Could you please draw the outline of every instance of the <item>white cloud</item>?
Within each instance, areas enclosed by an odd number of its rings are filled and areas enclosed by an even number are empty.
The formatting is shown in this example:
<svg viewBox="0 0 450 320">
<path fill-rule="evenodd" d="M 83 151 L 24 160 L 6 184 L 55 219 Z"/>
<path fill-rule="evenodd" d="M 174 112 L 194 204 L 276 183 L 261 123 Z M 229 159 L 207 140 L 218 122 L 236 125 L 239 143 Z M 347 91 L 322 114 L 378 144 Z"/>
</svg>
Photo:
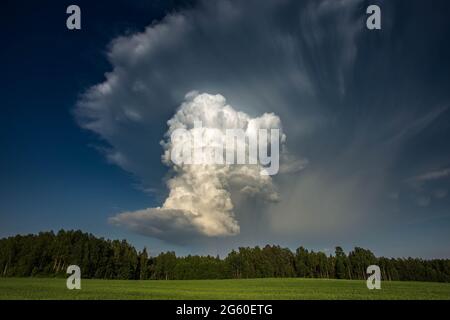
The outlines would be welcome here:
<svg viewBox="0 0 450 320">
<path fill-rule="evenodd" d="M 134 231 L 151 236 L 163 239 L 169 239 L 171 235 L 178 229 L 181 234 L 185 234 L 185 228 L 191 233 L 206 236 L 226 236 L 238 234 L 240 229 L 233 210 L 235 206 L 231 197 L 231 191 L 236 191 L 249 197 L 259 197 L 260 200 L 277 201 L 278 197 L 270 176 L 259 174 L 262 168 L 260 164 L 228 165 L 204 164 L 174 164 L 171 159 L 172 151 L 182 145 L 186 145 L 185 141 L 172 140 L 171 135 L 176 129 L 183 128 L 189 135 L 194 135 L 205 128 L 217 130 L 220 140 L 224 143 L 227 129 L 243 129 L 248 136 L 253 135 L 260 129 L 281 129 L 281 121 L 275 114 L 264 114 L 260 117 L 252 118 L 245 113 L 237 111 L 227 103 L 223 96 L 219 95 L 200 94 L 192 92 L 186 95 L 186 100 L 168 122 L 169 128 L 166 134 L 166 140 L 162 142 L 165 150 L 162 158 L 164 163 L 171 167 L 174 176 L 166 182 L 170 193 L 161 208 L 153 208 L 131 212 L 122 213 L 111 219 L 114 224 L 124 226 Z M 200 148 L 209 147 L 210 141 L 204 140 Z M 301 161 L 294 161 L 293 165 L 285 164 L 289 167 L 297 167 Z M 285 135 L 281 132 L 280 137 L 281 143 L 285 141 Z M 200 120 L 203 128 L 194 127 Z M 191 144 L 189 151 L 194 150 Z"/>
<path fill-rule="evenodd" d="M 417 183 L 421 184 L 425 182 L 444 178 L 449 177 L 450 177 L 450 168 L 443 168 L 445 169 L 430 171 L 422 174 L 409 179 L 409 181 L 413 183 Z"/>
<path fill-rule="evenodd" d="M 137 211 L 138 220 L 131 212 L 111 219 L 114 223 L 136 229 L 136 220 L 142 225 L 141 233 L 163 238 L 161 230 L 176 230 L 170 223 L 171 219 L 182 221 L 189 234 L 206 235 L 229 235 L 258 232 L 266 239 L 272 234 L 297 236 L 308 234 L 333 237 L 338 232 L 345 233 L 355 225 L 369 225 L 368 220 L 377 220 L 385 212 L 380 199 L 386 200 L 386 185 L 391 182 L 389 175 L 402 143 L 434 121 L 441 113 L 423 119 L 407 105 L 408 118 L 399 117 L 392 104 L 376 103 L 360 97 L 359 92 L 374 89 L 370 96 L 377 94 L 376 88 L 370 87 L 371 71 L 367 72 L 367 79 L 361 76 L 366 67 L 378 68 L 379 54 L 373 55 L 373 60 L 358 62 L 358 41 L 365 28 L 365 14 L 360 0 L 286 1 L 251 0 L 247 1 L 202 1 L 194 8 L 169 15 L 161 21 L 148 26 L 143 32 L 117 38 L 111 44 L 107 55 L 112 67 L 104 82 L 89 89 L 79 101 L 76 112 L 80 125 L 96 133 L 109 145 L 108 159 L 134 175 L 142 182 L 144 189 L 162 189 L 155 183 L 161 179 L 160 141 L 167 129 L 165 125 L 169 118 L 169 131 L 179 125 L 191 125 L 194 118 L 221 128 L 243 123 L 263 125 L 268 118 L 284 130 L 291 154 L 283 154 L 284 160 L 280 162 L 280 171 L 288 174 L 263 178 L 252 167 L 202 169 L 173 167 L 168 182 L 169 193 L 161 203 L 161 207 Z M 216 96 L 207 96 L 218 111 L 211 112 L 199 106 L 184 106 L 181 113 L 175 110 L 192 90 L 221 94 L 232 107 L 226 109 L 226 103 Z M 352 98 L 345 100 L 353 81 L 367 80 L 366 86 L 353 84 Z M 354 74 L 355 61 L 363 66 L 358 74 Z M 373 52 L 372 41 L 363 53 Z M 414 123 L 413 128 L 405 128 L 405 123 Z M 197 97 L 193 95 L 187 98 L 186 104 Z M 262 200 L 244 203 L 249 198 Z M 163 219 L 165 212 L 171 218 Z M 310 161 L 303 159 L 304 153 Z"/>
<path fill-rule="evenodd" d="M 424 207 L 428 207 L 431 203 L 432 198 L 439 199 L 444 199 L 447 195 L 447 190 L 442 188 L 434 190 L 430 190 L 430 185 L 448 177 L 450 177 L 450 168 L 445 168 L 438 170 L 431 170 L 421 174 L 412 177 L 406 180 L 406 182 L 411 189 L 417 194 L 416 201 L 417 205 Z"/>
<path fill-rule="evenodd" d="M 104 82 L 92 87 L 81 97 L 76 109 L 77 120 L 81 126 L 98 134 L 108 145 L 105 149 L 109 160 L 137 177 L 142 183 L 142 189 L 154 189 L 161 178 L 161 164 L 158 155 L 159 142 L 166 129 L 162 126 L 174 113 L 175 108 L 182 102 L 186 93 L 196 89 L 202 92 L 220 93 L 242 112 L 229 108 L 231 118 L 225 117 L 212 125 L 222 128 L 232 125 L 229 121 L 248 122 L 248 126 L 260 127 L 270 124 L 281 128 L 280 117 L 285 127 L 296 136 L 310 135 L 327 121 L 312 101 L 320 95 L 320 90 L 327 90 L 340 97 L 347 91 L 345 79 L 357 54 L 355 39 L 362 26 L 354 16 L 359 0 L 337 1 L 220 1 L 202 1 L 194 8 L 168 15 L 161 21 L 148 26 L 143 32 L 116 38 L 110 45 L 108 58 L 113 67 Z M 256 206 L 240 204 L 248 199 L 261 198 L 270 201 L 279 201 L 280 197 L 275 190 L 272 178 L 258 175 L 256 167 L 242 166 L 234 169 L 224 168 L 212 170 L 196 168 L 174 168 L 175 174 L 168 182 L 169 194 L 160 209 L 148 209 L 137 213 L 139 220 L 130 213 L 116 216 L 114 223 L 136 229 L 136 220 L 147 226 L 157 223 L 158 229 L 144 228 L 138 232 L 162 238 L 160 231 L 164 229 L 171 230 L 170 222 L 160 218 L 164 212 L 170 212 L 171 217 L 190 222 L 189 229 L 204 235 L 236 235 L 242 226 L 236 219 L 244 219 Z M 292 174 L 302 170 L 307 163 L 294 143 L 295 151 L 290 155 L 283 151 L 279 172 Z M 178 124 L 188 125 L 194 116 L 205 122 L 209 121 L 204 114 L 193 111 L 192 115 L 176 113 L 169 124 L 170 129 Z M 260 208 L 260 218 L 246 221 L 248 227 L 263 221 L 265 209 Z M 331 52 L 327 49 L 330 42 L 339 44 Z"/>
</svg>

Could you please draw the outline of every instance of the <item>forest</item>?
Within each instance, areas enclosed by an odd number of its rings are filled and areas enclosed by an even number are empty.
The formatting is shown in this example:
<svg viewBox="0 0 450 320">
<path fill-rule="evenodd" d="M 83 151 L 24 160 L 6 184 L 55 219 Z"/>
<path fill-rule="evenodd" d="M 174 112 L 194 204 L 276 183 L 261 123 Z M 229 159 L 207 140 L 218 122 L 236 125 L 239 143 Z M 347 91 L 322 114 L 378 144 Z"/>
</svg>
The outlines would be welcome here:
<svg viewBox="0 0 450 320">
<path fill-rule="evenodd" d="M 334 254 L 327 255 L 323 252 L 310 251 L 301 246 L 294 251 L 274 245 L 267 245 L 263 247 L 241 247 L 232 251 L 224 258 L 209 256 L 192 255 L 177 257 L 175 252 L 165 252 L 152 257 L 146 248 L 139 252 L 125 240 L 109 240 L 79 231 L 66 231 L 62 230 L 55 234 L 53 231 L 36 234 L 21 235 L 0 239 L 0 277 L 67 277 L 66 270 L 69 265 L 79 265 L 82 278 L 143 280 L 150 279 L 225 279 L 291 277 L 345 279 L 367 279 L 366 270 L 367 266 L 375 264 L 380 267 L 383 280 L 450 282 L 450 259 L 439 259 L 427 260 L 416 258 L 393 258 L 377 257 L 369 250 L 357 247 L 347 254 L 341 247 L 336 247 Z"/>
</svg>

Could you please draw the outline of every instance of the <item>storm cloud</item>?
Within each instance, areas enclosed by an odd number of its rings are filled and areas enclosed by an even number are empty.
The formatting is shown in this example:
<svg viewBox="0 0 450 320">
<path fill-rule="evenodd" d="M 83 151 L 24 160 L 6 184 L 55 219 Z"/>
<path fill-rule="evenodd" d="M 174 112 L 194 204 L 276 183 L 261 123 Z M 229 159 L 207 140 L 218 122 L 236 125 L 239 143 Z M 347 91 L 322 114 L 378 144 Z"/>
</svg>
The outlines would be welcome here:
<svg viewBox="0 0 450 320">
<path fill-rule="evenodd" d="M 276 136 L 282 146 L 283 155 L 286 155 L 284 144 L 286 138 L 282 131 L 280 119 L 275 114 L 264 114 L 259 117 L 253 118 L 242 112 L 237 111 L 227 104 L 225 98 L 220 95 L 200 94 L 196 92 L 186 94 L 186 100 L 168 122 L 169 128 L 166 134 L 166 140 L 162 142 L 164 149 L 163 162 L 171 168 L 172 176 L 167 182 L 169 194 L 161 207 L 122 213 L 110 219 L 113 224 L 123 226 L 143 234 L 169 241 L 174 241 L 184 235 L 209 236 L 230 236 L 239 234 L 240 228 L 235 218 L 234 207 L 240 205 L 231 199 L 231 191 L 238 192 L 246 197 L 263 201 L 277 201 L 279 197 L 271 178 L 259 162 L 254 163 L 226 164 L 223 158 L 223 152 L 235 154 L 241 146 L 247 160 L 249 156 L 249 137 L 257 137 L 260 130 L 277 130 L 282 132 Z M 213 144 L 224 147 L 218 155 L 222 157 L 220 163 L 206 162 L 202 159 L 197 163 L 173 162 L 173 156 L 180 150 L 185 151 L 191 157 L 200 151 L 211 154 Z M 242 130 L 243 137 L 237 136 L 231 145 L 226 143 L 228 129 Z M 293 168 L 297 162 L 289 163 L 290 159 L 282 158 L 288 167 L 297 171 L 303 167 Z M 272 161 L 274 161 L 274 147 L 269 144 L 268 149 L 272 150 Z M 182 130 L 182 135 L 174 139 L 177 130 Z M 193 140 L 198 136 L 203 138 L 197 142 Z M 277 153 L 276 163 L 280 160 Z"/>
<path fill-rule="evenodd" d="M 447 98 L 444 88 L 436 86 L 432 95 L 422 90 L 413 90 L 433 82 L 421 69 L 410 68 L 424 63 L 423 57 L 429 55 L 423 47 L 413 55 L 405 55 L 406 47 L 433 40 L 416 32 L 414 38 L 393 31 L 395 11 L 392 4 L 383 3 L 383 30 L 373 34 L 365 28 L 365 2 L 361 0 L 279 1 L 219 1 L 200 1 L 195 7 L 167 15 L 163 20 L 151 24 L 143 32 L 114 38 L 107 52 L 113 70 L 105 75 L 105 81 L 92 87 L 83 94 L 76 107 L 77 120 L 82 127 L 98 134 L 107 145 L 106 154 L 109 160 L 137 177 L 145 187 L 161 188 L 162 171 L 160 142 L 167 130 L 167 120 L 177 118 L 177 111 L 188 93 L 193 91 L 226 97 L 226 103 L 251 118 L 273 113 L 280 119 L 290 152 L 280 171 L 290 171 L 263 182 L 243 178 L 241 188 L 216 188 L 225 192 L 213 200 L 205 196 L 205 212 L 218 219 L 214 232 L 209 232 L 202 215 L 195 212 L 201 209 L 203 201 L 173 203 L 175 186 L 185 175 L 169 175 L 166 182 L 169 190 L 160 207 L 121 213 L 110 219 L 112 223 L 127 227 L 133 231 L 166 240 L 188 238 L 194 234 L 210 236 L 239 234 L 236 241 L 296 241 L 300 239 L 320 239 L 325 242 L 351 237 L 373 227 L 409 219 L 404 212 L 417 196 L 407 183 L 407 179 L 433 167 L 444 166 L 450 152 L 442 147 L 431 160 L 416 153 L 417 143 L 427 144 L 434 137 L 425 135 L 433 124 L 448 130 L 442 119 L 448 117 Z M 267 194 L 276 189 L 277 201 L 269 202 L 238 192 L 246 188 Z M 183 181 L 183 188 L 189 185 L 194 195 L 204 183 L 199 172 L 190 172 L 191 182 Z M 217 199 L 223 200 L 221 214 L 215 215 L 206 205 L 213 205 Z M 414 28 L 414 21 L 405 20 L 405 24 Z M 179 228 L 186 231 L 174 236 Z M 439 74 L 430 63 L 429 69 Z M 411 216 L 421 213 L 408 211 Z M 391 194 L 401 194 L 394 199 Z"/>
</svg>

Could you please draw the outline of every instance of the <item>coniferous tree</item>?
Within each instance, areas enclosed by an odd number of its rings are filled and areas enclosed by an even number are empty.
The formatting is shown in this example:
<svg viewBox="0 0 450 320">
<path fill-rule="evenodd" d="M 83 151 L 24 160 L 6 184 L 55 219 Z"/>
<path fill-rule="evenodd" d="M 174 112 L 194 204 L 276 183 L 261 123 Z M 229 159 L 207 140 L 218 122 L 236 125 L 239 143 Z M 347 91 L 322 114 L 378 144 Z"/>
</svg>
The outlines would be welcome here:
<svg viewBox="0 0 450 320">
<path fill-rule="evenodd" d="M 56 234 L 52 232 L 41 232 L 36 235 L 21 235 L 0 239 L 0 276 L 7 277 L 51 276 L 66 277 L 66 269 L 70 264 L 80 265 L 83 278 L 116 279 L 211 279 L 234 278 L 297 277 L 352 279 L 365 279 L 367 266 L 374 264 L 379 265 L 384 281 L 398 280 L 450 282 L 450 259 L 427 260 L 410 258 L 378 258 L 369 250 L 356 247 L 347 256 L 341 247 L 336 247 L 335 254 L 327 256 L 322 252 L 309 251 L 300 246 L 293 254 L 290 249 L 271 245 L 263 247 L 242 247 L 237 251 L 233 250 L 223 259 L 210 256 L 196 256 L 177 257 L 174 252 L 162 253 L 155 257 L 150 257 L 145 247 L 142 252 L 137 252 L 135 248 L 125 241 L 107 240 L 79 231 L 60 231 Z"/>
</svg>

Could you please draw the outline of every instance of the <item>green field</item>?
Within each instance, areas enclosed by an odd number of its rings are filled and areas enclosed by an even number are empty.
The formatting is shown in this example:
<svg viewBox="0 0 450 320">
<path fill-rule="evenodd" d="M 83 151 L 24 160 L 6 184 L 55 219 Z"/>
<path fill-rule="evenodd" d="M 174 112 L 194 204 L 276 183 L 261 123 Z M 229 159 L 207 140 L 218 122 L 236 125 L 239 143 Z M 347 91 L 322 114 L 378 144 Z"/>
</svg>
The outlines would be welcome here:
<svg viewBox="0 0 450 320">
<path fill-rule="evenodd" d="M 131 280 L 82 280 L 82 290 L 67 290 L 64 279 L 46 278 L 0 278 L 0 299 L 450 299 L 450 283 L 400 282 L 382 282 L 382 290 L 368 290 L 364 281 L 311 279 L 256 279 L 234 280 L 174 280 L 170 281 L 158 280 L 137 281 Z"/>
</svg>

